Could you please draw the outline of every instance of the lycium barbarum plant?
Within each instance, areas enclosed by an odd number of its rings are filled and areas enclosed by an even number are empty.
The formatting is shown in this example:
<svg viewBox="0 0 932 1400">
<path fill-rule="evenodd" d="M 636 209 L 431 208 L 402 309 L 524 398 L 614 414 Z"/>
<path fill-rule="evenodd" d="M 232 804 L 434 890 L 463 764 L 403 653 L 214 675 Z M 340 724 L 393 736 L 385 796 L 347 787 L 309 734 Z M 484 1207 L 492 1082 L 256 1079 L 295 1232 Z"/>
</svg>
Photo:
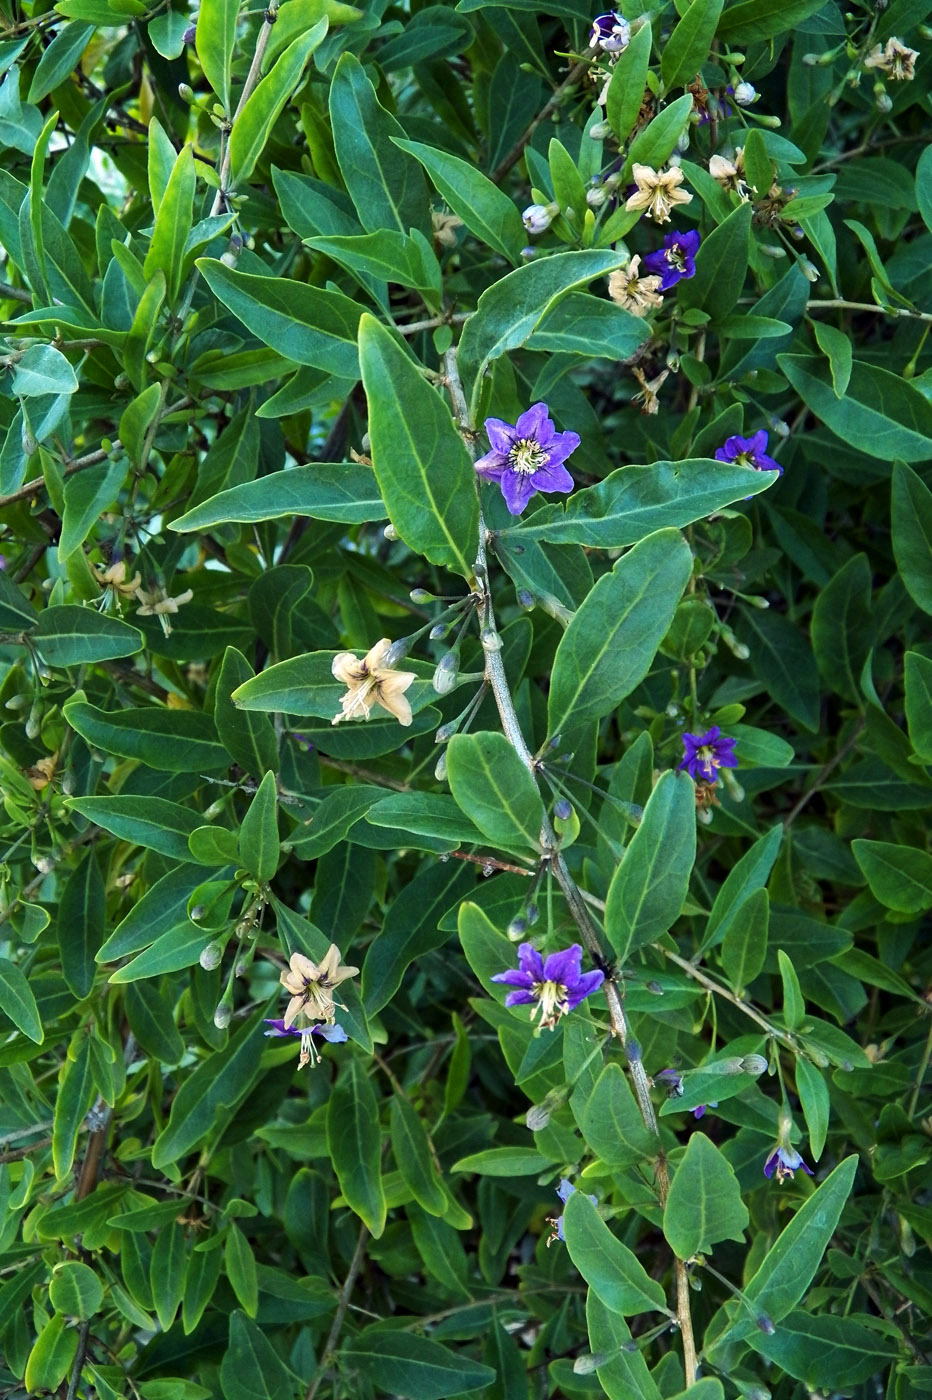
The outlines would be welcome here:
<svg viewBox="0 0 932 1400">
<path fill-rule="evenodd" d="M 16 1 L 0 25 L 0 647 L 0 929 L 0 1395 L 92 1400 L 435 1400 L 439 1397 L 922 1400 L 928 1390 L 932 850 L 932 495 L 929 84 L 932 1 L 698 0 L 593 13 L 576 5 L 276 1 L 266 10 L 202 0 L 196 15 L 135 0 Z"/>
</svg>

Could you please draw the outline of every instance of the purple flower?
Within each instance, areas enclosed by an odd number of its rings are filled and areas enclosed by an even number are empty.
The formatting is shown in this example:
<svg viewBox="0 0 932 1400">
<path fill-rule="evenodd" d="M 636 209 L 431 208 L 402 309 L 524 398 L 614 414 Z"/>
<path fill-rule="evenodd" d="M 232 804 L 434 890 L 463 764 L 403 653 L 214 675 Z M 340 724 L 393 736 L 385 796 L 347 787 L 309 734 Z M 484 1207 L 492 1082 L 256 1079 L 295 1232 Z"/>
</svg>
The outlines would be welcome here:
<svg viewBox="0 0 932 1400">
<path fill-rule="evenodd" d="M 492 981 L 505 983 L 517 989 L 506 996 L 505 1006 L 532 1005 L 531 1020 L 541 1011 L 540 1028 L 554 1029 L 561 1016 L 568 1013 L 603 983 L 605 974 L 600 970 L 581 973 L 581 946 L 577 944 L 543 958 L 533 945 L 525 942 L 520 945 L 518 952 L 519 967 L 493 976 Z"/>
<path fill-rule="evenodd" d="M 293 1025 L 286 1027 L 284 1020 L 266 1018 L 265 1023 L 273 1028 L 263 1034 L 268 1037 L 300 1037 L 301 1045 L 298 1068 L 301 1068 L 308 1063 L 319 1063 L 321 1058 L 314 1045 L 312 1037 L 316 1034 L 329 1043 L 345 1043 L 348 1038 L 344 1029 L 339 1024 L 313 1024 L 301 1029 Z"/>
<path fill-rule="evenodd" d="M 597 47 L 610 54 L 617 54 L 624 50 L 630 41 L 630 24 L 619 13 L 612 11 L 596 17 L 592 25 L 589 42 L 591 47 Z"/>
<path fill-rule="evenodd" d="M 560 1200 L 565 1204 L 571 1195 L 577 1190 L 567 1178 L 561 1178 L 557 1191 Z M 553 1218 L 549 1221 L 555 1227 L 555 1232 L 546 1243 L 551 1243 L 554 1238 L 565 1242 L 563 1219 L 562 1215 L 559 1217 Z M 597 1196 L 589 1194 L 588 1198 L 594 1206 L 598 1204 Z"/>
<path fill-rule="evenodd" d="M 653 275 L 661 275 L 660 292 L 666 291 L 676 285 L 679 280 L 688 279 L 695 275 L 695 256 L 700 244 L 700 236 L 697 231 L 691 230 L 684 233 L 673 231 L 665 236 L 663 248 L 646 255 L 643 260 L 645 268 Z"/>
<path fill-rule="evenodd" d="M 493 449 L 475 463 L 476 470 L 483 477 L 500 485 L 509 513 L 519 515 L 536 491 L 570 492 L 574 484 L 572 477 L 562 464 L 580 444 L 579 435 L 574 432 L 556 433 L 547 404 L 539 401 L 522 414 L 513 426 L 495 418 L 485 419 L 485 428 Z"/>
<path fill-rule="evenodd" d="M 685 1092 L 683 1085 L 683 1075 L 674 1069 L 668 1068 L 657 1073 L 653 1078 L 655 1082 L 662 1082 L 668 1086 L 668 1095 L 671 1099 L 681 1097 Z M 700 1104 L 692 1109 L 693 1116 L 698 1120 L 702 1118 L 708 1108 L 718 1108 L 718 1102 L 711 1102 L 707 1104 Z"/>
<path fill-rule="evenodd" d="M 722 768 L 737 768 L 738 762 L 733 750 L 736 743 L 735 739 L 721 736 L 720 726 L 714 726 L 700 737 L 686 732 L 682 735 L 685 757 L 678 767 L 678 771 L 686 770 L 694 780 L 713 784 L 717 783 L 717 769 Z"/>
<path fill-rule="evenodd" d="M 776 1175 L 778 1180 L 781 1184 L 785 1177 L 793 1178 L 795 1171 L 801 1168 L 812 1177 L 813 1173 L 799 1153 L 786 1142 L 781 1141 L 767 1159 L 764 1168 L 764 1174 L 769 1179 Z"/>
<path fill-rule="evenodd" d="M 760 430 L 749 438 L 733 436 L 726 440 L 725 445 L 715 451 L 715 460 L 753 467 L 758 470 L 770 470 L 782 474 L 783 468 L 773 459 L 765 454 L 768 443 L 768 433 L 764 430 Z"/>
</svg>

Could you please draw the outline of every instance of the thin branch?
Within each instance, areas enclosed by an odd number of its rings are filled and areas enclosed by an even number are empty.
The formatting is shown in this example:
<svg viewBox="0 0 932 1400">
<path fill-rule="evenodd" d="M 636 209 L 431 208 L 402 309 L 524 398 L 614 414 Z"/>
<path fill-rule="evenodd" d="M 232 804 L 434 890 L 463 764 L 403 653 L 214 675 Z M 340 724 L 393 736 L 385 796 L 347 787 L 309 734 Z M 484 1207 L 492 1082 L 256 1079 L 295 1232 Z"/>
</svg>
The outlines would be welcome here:
<svg viewBox="0 0 932 1400">
<path fill-rule="evenodd" d="M 813 299 L 808 301 L 806 307 L 807 312 L 837 309 L 872 313 L 885 316 L 913 319 L 932 323 L 932 313 L 921 312 L 908 308 L 880 306 L 872 303 L 860 303 L 839 299 Z"/>
<path fill-rule="evenodd" d="M 339 1296 L 336 1313 L 315 1373 L 305 1394 L 305 1400 L 313 1400 L 332 1363 L 336 1347 L 356 1280 L 361 1269 L 369 1236 L 368 1228 L 364 1224 L 360 1229 L 355 1250 Z"/>
<path fill-rule="evenodd" d="M 566 78 L 555 90 L 551 97 L 534 119 L 523 134 L 494 170 L 489 177 L 497 185 L 519 160 L 538 127 L 560 106 L 568 91 L 576 85 L 582 75 L 590 70 L 590 64 L 586 61 L 578 61 L 572 65 Z"/>
</svg>

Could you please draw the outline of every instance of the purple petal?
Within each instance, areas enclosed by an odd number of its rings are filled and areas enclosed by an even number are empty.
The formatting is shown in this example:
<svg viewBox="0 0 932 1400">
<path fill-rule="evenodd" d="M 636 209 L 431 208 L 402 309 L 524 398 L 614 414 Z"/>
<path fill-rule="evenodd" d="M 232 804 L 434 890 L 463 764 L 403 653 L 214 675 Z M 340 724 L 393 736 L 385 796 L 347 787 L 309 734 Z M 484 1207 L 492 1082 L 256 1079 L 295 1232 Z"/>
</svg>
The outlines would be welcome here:
<svg viewBox="0 0 932 1400">
<path fill-rule="evenodd" d="M 265 1023 L 273 1028 L 263 1033 L 265 1036 L 282 1037 L 300 1036 L 301 1032 L 293 1027 L 285 1028 L 283 1020 L 266 1018 Z"/>
<path fill-rule="evenodd" d="M 527 475 L 510 470 L 506 470 L 501 477 L 500 484 L 507 508 L 511 515 L 516 516 L 521 514 L 534 494 L 536 489 L 531 478 Z"/>
<path fill-rule="evenodd" d="M 561 1178 L 557 1190 L 557 1194 L 561 1201 L 565 1204 L 569 1198 L 577 1190 L 567 1178 Z"/>
<path fill-rule="evenodd" d="M 756 457 L 759 453 L 764 454 L 768 445 L 768 433 L 764 430 L 759 430 L 748 439 L 746 450 L 748 450 L 751 456 Z"/>
<path fill-rule="evenodd" d="M 530 478 L 535 489 L 541 491 L 554 491 L 567 493 L 573 490 L 575 483 L 569 472 L 558 462 L 552 462 L 537 469 Z"/>
<path fill-rule="evenodd" d="M 569 988 L 579 980 L 581 971 L 581 958 L 582 950 L 580 945 L 575 944 L 567 949 L 548 955 L 543 965 L 543 980 L 559 983 Z"/>
<path fill-rule="evenodd" d="M 600 987 L 604 980 L 604 973 L 600 970 L 593 970 L 578 977 L 574 985 L 567 987 L 568 994 L 567 1003 L 570 1010 L 574 1009 L 582 1000 Z"/>
<path fill-rule="evenodd" d="M 496 450 L 492 450 L 476 461 L 474 465 L 477 472 L 489 481 L 500 482 L 503 473 L 508 467 L 508 460 L 506 456 Z"/>
<path fill-rule="evenodd" d="M 771 1154 L 766 1161 L 763 1169 L 765 1177 L 769 1179 L 773 1177 L 775 1171 L 779 1160 L 780 1154 L 778 1149 Z"/>
<path fill-rule="evenodd" d="M 581 440 L 579 435 L 571 430 L 561 433 L 554 433 L 550 442 L 541 446 L 546 446 L 548 455 L 548 465 L 552 466 L 563 463 L 579 446 Z"/>
<path fill-rule="evenodd" d="M 549 409 L 546 403 L 539 401 L 519 416 L 514 428 L 514 440 L 533 438 L 541 442 L 541 434 L 549 418 Z M 549 423 L 550 435 L 553 431 L 553 424 Z"/>
<path fill-rule="evenodd" d="M 494 450 L 506 457 L 516 439 L 516 431 L 514 427 L 497 418 L 487 418 L 484 425 L 490 442 Z"/>
<path fill-rule="evenodd" d="M 312 1026 L 313 1033 L 319 1035 L 326 1041 L 330 1043 L 343 1043 L 347 1041 L 348 1037 L 346 1031 L 338 1024 L 322 1024 Z"/>
<path fill-rule="evenodd" d="M 518 954 L 519 965 L 522 971 L 531 978 L 532 982 L 539 982 L 544 980 L 544 966 L 542 957 L 535 946 L 527 941 L 519 945 Z"/>
<path fill-rule="evenodd" d="M 529 991 L 514 991 L 507 994 L 505 1000 L 505 1007 L 511 1007 L 517 1005 L 533 1004 L 537 1000 Z"/>
<path fill-rule="evenodd" d="M 694 257 L 699 248 L 701 241 L 700 234 L 695 230 L 691 230 L 675 235 L 675 241 L 683 251 L 687 258 Z"/>
<path fill-rule="evenodd" d="M 491 981 L 529 990 L 533 985 L 535 980 L 530 973 L 519 969 L 511 969 L 492 976 Z"/>
</svg>

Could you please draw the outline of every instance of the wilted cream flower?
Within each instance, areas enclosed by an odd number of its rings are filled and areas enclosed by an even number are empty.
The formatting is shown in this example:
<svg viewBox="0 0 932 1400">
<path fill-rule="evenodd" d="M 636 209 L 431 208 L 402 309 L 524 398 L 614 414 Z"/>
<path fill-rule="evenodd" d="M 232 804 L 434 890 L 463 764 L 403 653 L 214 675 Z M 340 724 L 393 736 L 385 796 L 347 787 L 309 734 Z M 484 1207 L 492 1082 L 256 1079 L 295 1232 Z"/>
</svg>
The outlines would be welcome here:
<svg viewBox="0 0 932 1400">
<path fill-rule="evenodd" d="M 659 275 L 640 276 L 639 271 L 641 259 L 639 254 L 630 259 L 626 267 L 611 274 L 608 284 L 609 295 L 619 306 L 637 316 L 644 317 L 650 309 L 661 306 L 663 299 L 659 291 L 662 279 Z"/>
<path fill-rule="evenodd" d="M 133 595 L 141 585 L 142 579 L 138 571 L 128 581 L 126 577 L 126 560 L 120 559 L 110 564 L 106 570 L 99 564 L 95 566 L 99 572 L 99 582 L 103 585 L 112 588 L 121 593 Z"/>
<path fill-rule="evenodd" d="M 432 211 L 432 230 L 435 243 L 440 247 L 451 248 L 455 247 L 457 242 L 456 229 L 463 226 L 463 221 L 453 214 L 444 212 Z"/>
<path fill-rule="evenodd" d="M 158 589 L 150 593 L 138 587 L 134 591 L 141 605 L 136 611 L 138 616 L 158 616 L 164 635 L 169 636 L 172 630 L 168 614 L 177 614 L 181 606 L 191 601 L 194 595 L 190 588 L 173 597 L 165 595 L 164 590 Z"/>
<path fill-rule="evenodd" d="M 348 687 L 348 692 L 341 700 L 341 710 L 331 722 L 335 725 L 345 719 L 364 717 L 368 720 L 373 705 L 379 705 L 395 717 L 401 725 L 408 726 L 413 722 L 410 704 L 404 693 L 416 677 L 414 673 L 396 671 L 385 665 L 385 658 L 392 645 L 389 639 L 383 638 L 371 648 L 363 660 L 359 660 L 353 653 L 342 652 L 334 657 L 331 670 L 334 677 Z"/>
<path fill-rule="evenodd" d="M 642 405 L 641 412 L 647 415 L 657 415 L 659 408 L 658 391 L 669 375 L 670 371 L 666 368 L 654 378 L 648 381 L 641 370 L 636 366 L 631 369 L 633 374 L 641 386 L 641 390 L 633 395 L 632 402 L 638 402 Z"/>
<path fill-rule="evenodd" d="M 632 176 L 638 188 L 636 193 L 628 198 L 625 206 L 629 211 L 644 210 L 658 223 L 668 222 L 671 209 L 677 205 L 692 202 L 692 194 L 678 188 L 684 178 L 681 170 L 674 165 L 665 171 L 657 171 L 649 166 L 635 163 L 632 168 Z"/>
<path fill-rule="evenodd" d="M 878 42 L 864 60 L 864 68 L 878 68 L 888 74 L 890 78 L 897 81 L 913 80 L 915 61 L 919 55 L 918 51 L 908 48 L 894 35 L 882 47 Z"/>
<path fill-rule="evenodd" d="M 320 964 L 316 964 L 303 954 L 295 953 L 291 956 L 289 969 L 281 974 L 280 982 L 291 995 L 283 1020 L 284 1029 L 289 1029 L 299 1015 L 310 1021 L 334 1022 L 336 1005 L 330 991 L 346 979 L 357 976 L 359 969 L 340 964 L 340 952 L 335 944 L 331 944 Z"/>
<path fill-rule="evenodd" d="M 748 199 L 748 187 L 745 177 L 743 157 L 743 147 L 736 149 L 734 161 L 718 154 L 709 157 L 709 173 L 723 189 L 736 191 L 744 202 Z"/>
</svg>

